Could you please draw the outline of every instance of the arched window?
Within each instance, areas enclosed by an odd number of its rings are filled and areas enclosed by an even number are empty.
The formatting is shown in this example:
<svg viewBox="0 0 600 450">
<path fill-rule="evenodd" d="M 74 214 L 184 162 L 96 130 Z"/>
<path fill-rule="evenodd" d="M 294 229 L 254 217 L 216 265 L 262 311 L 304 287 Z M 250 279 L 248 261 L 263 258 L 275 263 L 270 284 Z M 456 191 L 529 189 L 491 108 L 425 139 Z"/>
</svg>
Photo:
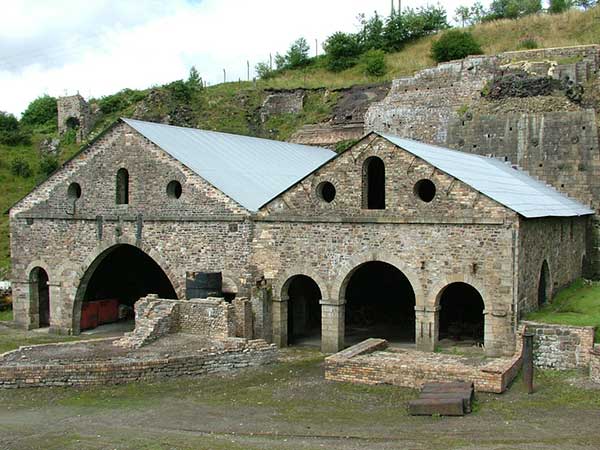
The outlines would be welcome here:
<svg viewBox="0 0 600 450">
<path fill-rule="evenodd" d="M 365 209 L 385 209 L 385 167 L 383 161 L 377 157 L 368 157 L 363 164 L 363 186 L 362 190 L 363 194 L 362 199 L 362 207 Z"/>
<path fill-rule="evenodd" d="M 129 175 L 127 170 L 123 168 L 118 170 L 116 178 L 116 204 L 129 204 Z"/>
</svg>

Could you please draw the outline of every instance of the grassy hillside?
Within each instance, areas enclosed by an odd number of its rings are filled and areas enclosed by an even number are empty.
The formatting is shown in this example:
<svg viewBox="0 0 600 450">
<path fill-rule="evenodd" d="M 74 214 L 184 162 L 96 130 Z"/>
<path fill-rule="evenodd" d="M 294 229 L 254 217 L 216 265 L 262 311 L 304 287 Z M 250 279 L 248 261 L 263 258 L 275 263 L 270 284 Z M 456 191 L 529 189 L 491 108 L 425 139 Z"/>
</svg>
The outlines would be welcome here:
<svg viewBox="0 0 600 450">
<path fill-rule="evenodd" d="M 329 116 L 336 101 L 336 93 L 326 90 L 361 84 L 388 81 L 399 77 L 411 75 L 417 71 L 435 65 L 429 55 L 431 43 L 438 37 L 430 36 L 407 45 L 401 52 L 386 55 L 387 71 L 382 77 L 374 78 L 364 75 L 364 66 L 359 65 L 340 73 L 326 71 L 322 57 L 304 69 L 280 73 L 275 78 L 263 81 L 220 84 L 203 89 L 184 90 L 181 81 L 141 91 L 126 90 L 98 101 L 104 113 L 96 126 L 93 135 L 98 133 L 118 117 L 136 115 L 143 119 L 157 121 L 169 117 L 170 123 L 276 139 L 286 139 L 303 124 L 321 122 Z M 559 15 L 537 15 L 515 20 L 502 20 L 474 26 L 471 30 L 488 54 L 519 49 L 522 39 L 534 39 L 540 48 L 586 44 L 600 42 L 600 8 L 596 7 L 586 12 L 572 11 Z M 53 136 L 46 130 L 34 131 L 31 146 L 8 147 L 0 145 L 0 208 L 3 212 L 45 177 L 39 167 L 40 158 L 38 147 L 43 137 Z M 308 93 L 302 114 L 271 117 L 263 124 L 260 119 L 259 109 L 270 89 L 323 88 Z M 0 217 L 0 277 L 9 264 L 8 216 L 3 213 Z M 12 161 L 19 157 L 29 164 L 33 172 L 31 176 L 23 177 L 14 175 L 11 170 Z M 77 146 L 64 139 L 60 148 L 60 160 L 64 161 L 77 150 Z"/>
</svg>

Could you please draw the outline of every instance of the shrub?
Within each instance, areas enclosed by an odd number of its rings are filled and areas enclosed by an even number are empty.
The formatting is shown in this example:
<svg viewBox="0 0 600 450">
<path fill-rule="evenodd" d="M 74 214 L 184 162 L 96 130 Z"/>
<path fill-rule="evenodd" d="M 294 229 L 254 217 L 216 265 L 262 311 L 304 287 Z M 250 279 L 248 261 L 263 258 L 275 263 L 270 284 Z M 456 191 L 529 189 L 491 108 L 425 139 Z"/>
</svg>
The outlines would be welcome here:
<svg viewBox="0 0 600 450">
<path fill-rule="evenodd" d="M 363 56 L 363 62 L 365 66 L 365 73 L 370 76 L 383 76 L 386 71 L 386 66 L 385 55 L 384 51 L 380 50 L 368 50 Z"/>
<path fill-rule="evenodd" d="M 548 12 L 552 14 L 555 14 L 564 12 L 571 8 L 572 4 L 573 3 L 569 0 L 550 0 L 549 3 Z"/>
<path fill-rule="evenodd" d="M 11 173 L 16 176 L 24 178 L 28 178 L 32 176 L 32 171 L 30 165 L 22 159 L 18 158 L 12 161 L 11 166 Z"/>
<path fill-rule="evenodd" d="M 340 32 L 336 32 L 326 40 L 323 46 L 327 56 L 327 68 L 332 71 L 337 72 L 347 69 L 355 65 L 361 52 L 361 49 L 356 35 Z"/>
<path fill-rule="evenodd" d="M 432 44 L 432 58 L 438 62 L 444 62 L 463 58 L 469 55 L 482 54 L 483 52 L 480 46 L 471 33 L 457 30 L 449 30 L 442 35 L 439 39 Z"/>
<path fill-rule="evenodd" d="M 12 114 L 0 112 L 0 144 L 11 145 L 26 145 L 30 144 L 30 135 L 22 130 L 18 121 Z"/>
<path fill-rule="evenodd" d="M 276 70 L 273 70 L 267 62 L 259 62 L 255 67 L 256 72 L 259 78 L 264 80 L 272 78 L 277 72 Z"/>
<path fill-rule="evenodd" d="M 51 175 L 59 167 L 59 163 L 57 158 L 52 156 L 46 156 L 41 159 L 39 165 L 40 173 L 41 173 L 47 176 Z"/>
<path fill-rule="evenodd" d="M 185 82 L 182 80 L 177 80 L 165 86 L 167 90 L 171 95 L 174 100 L 178 102 L 187 102 L 191 101 L 193 89 Z"/>
<path fill-rule="evenodd" d="M 145 96 L 144 92 L 130 89 L 125 89 L 117 93 L 102 97 L 97 102 L 98 106 L 103 114 L 109 114 L 121 111 L 122 110 L 132 104 L 136 103 L 144 98 Z"/>
<path fill-rule="evenodd" d="M 57 125 L 58 118 L 57 107 L 57 103 L 56 98 L 46 95 L 45 95 L 32 101 L 22 115 L 21 119 L 21 123 L 32 126 L 48 125 L 52 124 L 55 128 Z"/>
<path fill-rule="evenodd" d="M 525 38 L 518 42 L 518 49 L 536 49 L 538 48 L 538 44 L 536 40 L 532 38 Z"/>
</svg>

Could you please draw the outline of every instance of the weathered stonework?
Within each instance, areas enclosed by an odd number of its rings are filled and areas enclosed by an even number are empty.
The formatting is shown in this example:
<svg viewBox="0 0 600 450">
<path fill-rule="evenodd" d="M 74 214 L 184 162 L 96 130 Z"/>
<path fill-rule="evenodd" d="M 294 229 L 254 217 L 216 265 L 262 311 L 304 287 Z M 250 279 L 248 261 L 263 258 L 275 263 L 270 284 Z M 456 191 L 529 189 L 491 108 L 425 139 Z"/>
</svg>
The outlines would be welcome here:
<svg viewBox="0 0 600 450">
<path fill-rule="evenodd" d="M 303 111 L 305 95 L 304 91 L 278 91 L 268 95 L 262 104 L 260 112 L 261 121 L 264 122 L 271 116 L 283 114 L 297 114 Z"/>
<path fill-rule="evenodd" d="M 521 323 L 528 331 L 534 333 L 534 364 L 538 367 L 561 370 L 581 368 L 589 368 L 591 356 L 594 348 L 594 327 L 582 327 L 546 324 L 525 321 Z"/>
<path fill-rule="evenodd" d="M 79 143 L 85 139 L 93 128 L 95 121 L 95 117 L 89 105 L 80 94 L 77 95 L 65 97 L 60 97 L 57 99 L 58 115 L 58 132 L 62 135 L 71 129 L 74 129 L 76 133 L 76 142 Z"/>
<path fill-rule="evenodd" d="M 590 359 L 590 381 L 600 384 L 600 346 L 595 346 L 594 350 L 591 352 Z"/>
</svg>

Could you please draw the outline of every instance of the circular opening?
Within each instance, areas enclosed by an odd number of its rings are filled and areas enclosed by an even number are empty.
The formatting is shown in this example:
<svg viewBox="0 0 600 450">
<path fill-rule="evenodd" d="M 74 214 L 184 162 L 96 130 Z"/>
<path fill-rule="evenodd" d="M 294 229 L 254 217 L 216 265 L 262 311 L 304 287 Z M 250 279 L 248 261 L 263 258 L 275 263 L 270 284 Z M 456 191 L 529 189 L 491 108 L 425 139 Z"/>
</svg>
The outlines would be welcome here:
<svg viewBox="0 0 600 450">
<path fill-rule="evenodd" d="M 425 202 L 431 202 L 434 198 L 436 193 L 436 189 L 435 185 L 432 181 L 427 179 L 419 180 L 415 185 L 414 190 L 415 195 L 421 200 Z"/>
<path fill-rule="evenodd" d="M 74 182 L 69 185 L 67 192 L 68 198 L 73 199 L 78 199 L 81 197 L 82 193 L 81 187 L 78 183 Z"/>
<path fill-rule="evenodd" d="M 175 180 L 172 181 L 167 184 L 167 193 L 168 197 L 176 199 L 180 198 L 182 194 L 182 187 L 181 183 Z"/>
<path fill-rule="evenodd" d="M 334 186 L 331 182 L 323 182 L 318 185 L 317 190 L 318 196 L 323 200 L 328 203 L 332 202 L 336 195 L 336 190 Z"/>
</svg>

